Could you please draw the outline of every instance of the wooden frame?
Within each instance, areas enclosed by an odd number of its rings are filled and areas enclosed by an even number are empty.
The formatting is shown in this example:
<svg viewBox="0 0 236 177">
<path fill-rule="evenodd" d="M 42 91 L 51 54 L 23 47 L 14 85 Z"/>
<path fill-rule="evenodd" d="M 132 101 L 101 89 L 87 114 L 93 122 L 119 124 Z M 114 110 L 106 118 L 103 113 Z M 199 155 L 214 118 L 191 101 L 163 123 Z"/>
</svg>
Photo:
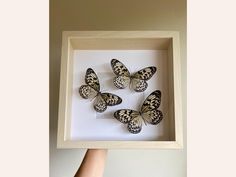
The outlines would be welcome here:
<svg viewBox="0 0 236 177">
<path fill-rule="evenodd" d="M 181 90 L 181 73 L 180 58 L 179 37 L 179 33 L 174 31 L 64 31 L 62 37 L 62 51 L 61 62 L 60 85 L 59 114 L 58 124 L 57 147 L 60 148 L 116 148 L 118 149 L 123 148 L 144 148 L 167 149 L 179 149 L 183 147 L 182 109 Z M 168 64 L 171 72 L 169 80 L 170 90 L 169 98 L 174 100 L 172 105 L 174 109 L 172 113 L 174 120 L 171 134 L 173 141 L 75 141 L 69 140 L 70 132 L 68 127 L 71 123 L 70 116 L 71 102 L 72 64 L 73 50 L 78 49 L 128 49 L 164 49 L 168 50 Z"/>
</svg>

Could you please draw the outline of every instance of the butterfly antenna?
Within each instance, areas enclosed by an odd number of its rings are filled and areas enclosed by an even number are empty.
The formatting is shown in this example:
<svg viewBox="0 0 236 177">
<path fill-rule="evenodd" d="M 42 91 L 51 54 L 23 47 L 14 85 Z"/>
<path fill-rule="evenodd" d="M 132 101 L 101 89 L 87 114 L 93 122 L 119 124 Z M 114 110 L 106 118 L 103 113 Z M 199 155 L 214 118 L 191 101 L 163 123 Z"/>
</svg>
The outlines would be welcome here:
<svg viewBox="0 0 236 177">
<path fill-rule="evenodd" d="M 104 90 L 102 90 L 101 93 L 107 92 L 109 90 L 106 89 Z"/>
</svg>

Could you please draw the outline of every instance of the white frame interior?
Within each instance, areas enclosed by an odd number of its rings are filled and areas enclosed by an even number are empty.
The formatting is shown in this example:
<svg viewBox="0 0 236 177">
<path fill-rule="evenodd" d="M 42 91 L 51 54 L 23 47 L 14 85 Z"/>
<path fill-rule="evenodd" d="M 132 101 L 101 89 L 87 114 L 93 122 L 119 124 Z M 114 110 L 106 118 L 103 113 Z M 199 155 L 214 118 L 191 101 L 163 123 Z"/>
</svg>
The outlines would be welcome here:
<svg viewBox="0 0 236 177">
<path fill-rule="evenodd" d="M 60 148 L 131 148 L 146 148 L 167 149 L 171 148 L 176 149 L 183 147 L 182 113 L 181 88 L 180 61 L 179 36 L 178 32 L 170 31 L 64 31 L 62 37 L 62 48 L 61 65 L 60 88 L 59 111 L 58 128 L 57 147 Z M 168 65 L 170 73 L 168 80 L 169 80 L 169 99 L 174 101 L 170 110 L 172 110 L 173 121 L 171 129 L 171 135 L 173 140 L 169 141 L 78 141 L 70 140 L 71 111 L 73 63 L 73 53 L 75 49 L 86 50 L 90 49 L 95 50 L 121 50 L 125 49 L 140 50 L 152 50 L 163 49 L 168 50 Z"/>
</svg>

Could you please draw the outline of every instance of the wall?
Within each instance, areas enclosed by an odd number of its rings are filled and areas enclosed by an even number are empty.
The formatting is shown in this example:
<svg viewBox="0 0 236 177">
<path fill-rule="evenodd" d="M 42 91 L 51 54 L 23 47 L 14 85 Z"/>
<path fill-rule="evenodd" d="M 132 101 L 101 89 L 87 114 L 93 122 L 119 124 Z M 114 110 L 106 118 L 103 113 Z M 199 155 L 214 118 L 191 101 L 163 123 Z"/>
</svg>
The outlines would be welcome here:
<svg viewBox="0 0 236 177">
<path fill-rule="evenodd" d="M 185 148 L 182 150 L 109 150 L 108 157 L 104 177 L 142 177 L 146 176 L 151 177 L 186 177 L 186 0 L 147 0 L 143 1 L 131 0 L 99 0 L 95 1 L 89 0 L 50 0 L 50 177 L 58 177 L 73 176 L 80 164 L 86 150 L 60 150 L 56 149 L 57 114 L 58 110 L 59 81 L 60 67 L 61 41 L 61 35 L 62 31 L 71 30 L 157 30 L 173 30 L 180 31 L 182 70 L 182 88 L 183 102 L 184 124 L 184 142 Z"/>
</svg>

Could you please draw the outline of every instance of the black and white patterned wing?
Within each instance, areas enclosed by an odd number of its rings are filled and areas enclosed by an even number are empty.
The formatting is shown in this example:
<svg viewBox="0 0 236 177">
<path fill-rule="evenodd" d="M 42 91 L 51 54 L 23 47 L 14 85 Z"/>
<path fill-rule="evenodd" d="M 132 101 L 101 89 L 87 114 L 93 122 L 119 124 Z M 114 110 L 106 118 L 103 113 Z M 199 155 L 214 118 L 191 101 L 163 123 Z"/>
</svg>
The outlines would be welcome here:
<svg viewBox="0 0 236 177">
<path fill-rule="evenodd" d="M 108 93 L 102 93 L 101 95 L 104 100 L 108 106 L 114 106 L 120 104 L 122 101 L 122 99 L 118 96 L 114 94 Z"/>
<path fill-rule="evenodd" d="M 118 60 L 116 59 L 112 59 L 111 62 L 111 66 L 113 71 L 117 76 L 124 75 L 129 77 L 130 75 L 130 74 L 128 70 L 124 64 Z"/>
<path fill-rule="evenodd" d="M 157 67 L 152 66 L 151 67 L 147 67 L 133 74 L 132 77 L 138 79 L 144 80 L 146 81 L 150 79 L 155 73 L 157 69 L 155 68 Z"/>
<path fill-rule="evenodd" d="M 105 111 L 107 108 L 107 104 L 103 98 L 102 98 L 101 94 L 98 94 L 94 102 L 94 107 L 95 111 L 100 112 L 100 113 Z"/>
<path fill-rule="evenodd" d="M 127 123 L 134 119 L 135 117 L 140 116 L 139 112 L 135 111 L 136 110 L 126 109 L 119 109 L 121 110 L 117 110 L 114 114 L 114 117 L 119 121 L 122 123 L 126 124 Z"/>
<path fill-rule="evenodd" d="M 144 80 L 133 78 L 131 82 L 131 85 L 134 90 L 134 91 L 138 92 L 142 92 L 146 90 L 148 86 L 148 83 Z"/>
<path fill-rule="evenodd" d="M 129 122 L 128 123 L 127 128 L 130 133 L 136 134 L 140 132 L 141 132 L 142 126 L 142 118 L 140 115 L 134 118 Z"/>
<path fill-rule="evenodd" d="M 99 80 L 96 74 L 93 69 L 89 68 L 88 68 L 86 72 L 85 79 L 85 83 L 90 86 L 98 92 L 100 91 L 100 87 Z"/>
<path fill-rule="evenodd" d="M 141 111 L 142 113 L 153 110 L 153 109 L 157 109 L 160 105 L 161 101 L 161 92 L 160 90 L 156 90 L 150 94 L 146 99 L 143 104 L 141 108 Z"/>
<path fill-rule="evenodd" d="M 120 76 L 116 76 L 114 79 L 114 81 L 113 81 L 115 86 L 120 89 L 124 89 L 125 88 L 129 85 L 130 81 L 130 77 L 123 75 L 118 75 Z"/>
<path fill-rule="evenodd" d="M 155 110 L 148 111 L 142 114 L 143 119 L 150 124 L 155 125 L 157 124 L 163 119 L 163 115 L 161 111 L 156 109 L 153 109 Z"/>
<path fill-rule="evenodd" d="M 94 89 L 88 85 L 82 85 L 79 89 L 79 94 L 80 94 L 82 98 L 86 99 L 90 99 L 94 98 L 97 94 L 98 92 Z"/>
</svg>

